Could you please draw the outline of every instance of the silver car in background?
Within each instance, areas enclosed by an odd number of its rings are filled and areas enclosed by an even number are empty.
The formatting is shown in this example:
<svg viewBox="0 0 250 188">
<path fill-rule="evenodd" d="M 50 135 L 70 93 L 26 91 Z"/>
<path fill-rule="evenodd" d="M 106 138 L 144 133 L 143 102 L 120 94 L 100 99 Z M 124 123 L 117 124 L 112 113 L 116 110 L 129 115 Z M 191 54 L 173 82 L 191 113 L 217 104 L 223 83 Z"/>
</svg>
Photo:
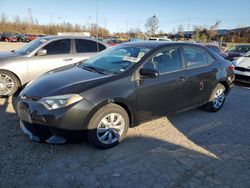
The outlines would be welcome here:
<svg viewBox="0 0 250 188">
<path fill-rule="evenodd" d="M 0 96 L 8 96 L 12 95 L 16 92 L 18 88 L 37 78 L 42 74 L 56 68 L 76 63 L 85 59 L 87 59 L 93 55 L 107 48 L 108 45 L 100 41 L 93 39 L 81 37 L 59 36 L 48 36 L 39 38 L 16 50 L 9 52 L 0 52 Z"/>
<path fill-rule="evenodd" d="M 235 81 L 241 82 L 245 83 L 250 84 L 250 50 L 249 52 L 244 55 L 245 56 L 240 57 L 232 62 L 234 64 L 235 68 L 234 70 L 235 74 Z"/>
</svg>

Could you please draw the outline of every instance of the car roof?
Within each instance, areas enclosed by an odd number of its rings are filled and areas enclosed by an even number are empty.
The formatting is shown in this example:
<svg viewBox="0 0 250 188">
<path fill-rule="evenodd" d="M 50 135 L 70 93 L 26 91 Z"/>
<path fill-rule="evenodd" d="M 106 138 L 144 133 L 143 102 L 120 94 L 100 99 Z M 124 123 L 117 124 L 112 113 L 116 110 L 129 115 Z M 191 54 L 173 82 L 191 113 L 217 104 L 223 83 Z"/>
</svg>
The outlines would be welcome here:
<svg viewBox="0 0 250 188">
<path fill-rule="evenodd" d="M 50 41 L 50 40 L 63 39 L 82 39 L 91 40 L 102 44 L 106 46 L 106 47 L 110 46 L 108 44 L 99 40 L 93 38 L 81 36 L 52 36 L 54 35 L 50 36 L 39 37 L 40 39 L 44 39 Z"/>
<path fill-rule="evenodd" d="M 129 42 L 121 44 L 121 45 L 134 46 L 150 48 L 151 49 L 160 47 L 164 47 L 164 46 L 176 44 L 180 45 L 184 45 L 201 46 L 202 48 L 202 45 L 198 44 L 190 43 L 186 42 L 182 42 L 168 41 L 135 41 L 133 42 Z"/>
<path fill-rule="evenodd" d="M 41 38 L 49 40 L 56 39 L 69 39 L 67 38 L 81 39 L 95 40 L 97 40 L 92 38 L 80 36 L 56 36 L 50 35 L 52 36 L 48 35 L 50 36 L 39 37 Z"/>
</svg>

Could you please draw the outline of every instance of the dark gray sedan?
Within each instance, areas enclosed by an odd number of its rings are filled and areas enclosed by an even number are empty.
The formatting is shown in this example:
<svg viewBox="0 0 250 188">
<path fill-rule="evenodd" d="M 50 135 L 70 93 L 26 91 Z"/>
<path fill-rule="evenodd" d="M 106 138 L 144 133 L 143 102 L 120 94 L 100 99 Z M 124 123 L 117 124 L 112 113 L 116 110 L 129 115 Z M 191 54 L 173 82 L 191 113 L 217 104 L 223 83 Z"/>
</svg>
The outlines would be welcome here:
<svg viewBox="0 0 250 188">
<path fill-rule="evenodd" d="M 76 63 L 85 59 L 87 59 L 93 55 L 107 48 L 108 45 L 99 41 L 93 39 L 80 37 L 48 36 L 50 37 L 42 37 L 35 40 L 31 42 L 17 50 L 14 50 L 10 52 L 0 52 L 0 96 L 9 96 L 14 94 L 18 88 L 37 78 L 42 74 L 56 68 Z"/>
<path fill-rule="evenodd" d="M 20 125 L 24 133 L 28 135 L 31 140 L 56 144 L 65 143 L 65 133 L 72 131 L 86 130 L 89 142 L 95 146 L 101 148 L 108 148 L 113 146 L 123 140 L 129 128 L 137 125 L 143 122 L 169 114 L 204 105 L 205 109 L 209 111 L 215 112 L 220 110 L 224 103 L 226 96 L 229 92 L 234 78 L 233 65 L 227 61 L 223 59 L 213 52 L 204 47 L 193 44 L 161 42 L 132 42 L 119 45 L 108 49 L 96 55 L 85 62 L 57 69 L 45 74 L 33 82 L 20 93 L 17 107 L 20 119 Z"/>
</svg>

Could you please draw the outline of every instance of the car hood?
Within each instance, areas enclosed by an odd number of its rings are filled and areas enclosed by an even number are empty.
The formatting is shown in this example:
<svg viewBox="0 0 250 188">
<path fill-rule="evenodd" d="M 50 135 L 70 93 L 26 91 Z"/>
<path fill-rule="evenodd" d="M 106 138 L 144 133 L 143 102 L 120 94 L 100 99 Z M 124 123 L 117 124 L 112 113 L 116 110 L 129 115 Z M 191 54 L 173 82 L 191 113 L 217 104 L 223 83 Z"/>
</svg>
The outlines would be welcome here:
<svg viewBox="0 0 250 188">
<path fill-rule="evenodd" d="M 10 58 L 24 56 L 22 54 L 13 52 L 0 52 L 0 60 L 2 60 Z"/>
<path fill-rule="evenodd" d="M 103 83 L 109 79 L 110 75 L 105 75 L 89 71 L 81 68 L 81 67 L 75 65 L 73 66 L 69 66 L 56 69 L 45 74 L 40 77 L 29 85 L 22 91 L 20 95 L 24 94 L 30 96 L 39 98 L 43 97 L 60 95 L 67 94 L 79 94 L 86 90 L 97 86 L 98 85 Z"/>
<path fill-rule="evenodd" d="M 236 66 L 241 67 L 250 68 L 250 58 L 244 57 L 240 57 L 240 58 L 236 60 L 235 65 Z"/>
</svg>

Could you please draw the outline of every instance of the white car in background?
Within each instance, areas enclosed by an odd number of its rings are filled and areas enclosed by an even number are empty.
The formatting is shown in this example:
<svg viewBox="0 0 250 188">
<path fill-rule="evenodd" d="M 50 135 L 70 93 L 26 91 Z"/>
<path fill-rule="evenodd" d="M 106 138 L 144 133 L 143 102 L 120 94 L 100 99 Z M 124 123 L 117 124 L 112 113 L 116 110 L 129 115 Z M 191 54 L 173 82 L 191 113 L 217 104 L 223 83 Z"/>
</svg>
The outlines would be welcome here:
<svg viewBox="0 0 250 188">
<path fill-rule="evenodd" d="M 237 60 L 233 61 L 234 67 L 235 65 L 235 80 L 240 82 L 249 83 L 250 83 L 250 51 L 248 52 L 243 56 L 238 58 Z"/>
</svg>

